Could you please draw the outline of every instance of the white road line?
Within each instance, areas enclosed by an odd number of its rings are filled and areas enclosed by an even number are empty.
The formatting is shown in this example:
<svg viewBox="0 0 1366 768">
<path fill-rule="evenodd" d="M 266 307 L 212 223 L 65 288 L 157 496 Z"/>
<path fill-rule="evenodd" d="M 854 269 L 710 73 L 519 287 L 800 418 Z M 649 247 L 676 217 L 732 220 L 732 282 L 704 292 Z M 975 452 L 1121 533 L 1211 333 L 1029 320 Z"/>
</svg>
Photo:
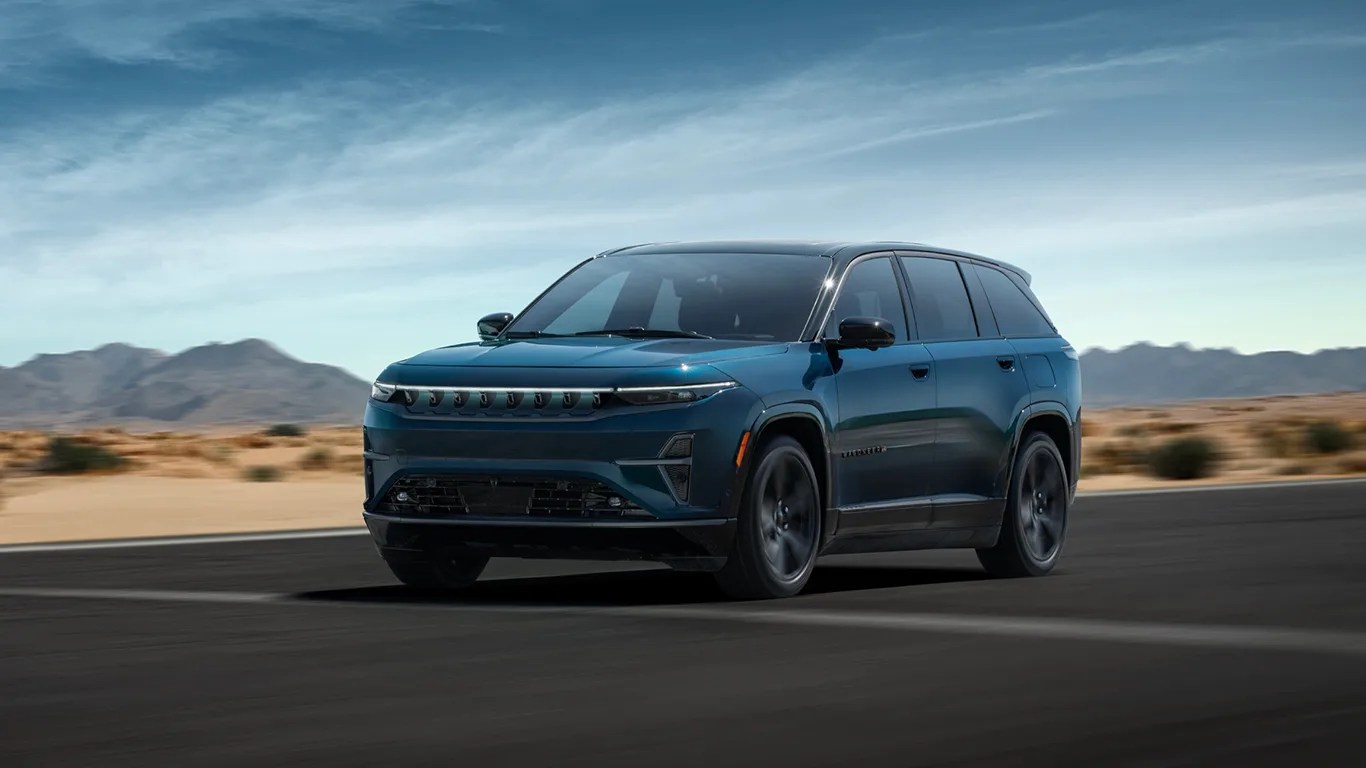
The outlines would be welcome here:
<svg viewBox="0 0 1366 768">
<path fill-rule="evenodd" d="M 40 598 L 153 602 L 223 603 L 264 603 L 279 602 L 284 596 L 264 593 L 205 591 L 114 589 L 39 588 L 0 588 L 0 597 Z"/>
<path fill-rule="evenodd" d="M 0 554 L 58 552 L 172 546 L 280 541 L 304 539 L 321 539 L 356 536 L 366 534 L 368 530 L 364 527 L 233 534 L 213 534 L 166 537 L 24 544 L 0 545 Z"/>
<path fill-rule="evenodd" d="M 1251 626 L 1181 624 L 1044 617 L 927 613 L 882 613 L 811 609 L 770 609 L 651 606 L 618 607 L 485 605 L 427 602 L 405 603 L 304 599 L 285 594 L 200 591 L 41 588 L 0 588 L 0 597 L 221 604 L 264 604 L 342 608 L 372 608 L 584 617 L 598 616 L 629 619 L 658 619 L 941 633 L 984 636 L 1024 637 L 1146 645 L 1198 647 L 1340 655 L 1366 657 L 1366 632 L 1358 632 Z"/>
<path fill-rule="evenodd" d="M 66 542 L 0 545 L 0 555 L 8 554 L 105 550 L 165 546 L 202 545 L 334 538 L 364 535 L 368 531 L 363 527 L 232 534 L 219 534 Z M 1264 490 L 1366 483 L 1366 478 L 1345 478 L 1343 479 L 1273 482 L 1125 490 L 1078 493 L 1078 499 L 1228 491 Z"/>
<path fill-rule="evenodd" d="M 1077 498 L 1097 498 L 1211 492 L 1225 491 L 1230 492 L 1253 490 L 1264 490 L 1345 485 L 1366 483 L 1366 477 L 1315 480 L 1254 482 L 1235 484 L 1201 485 L 1185 487 L 1172 487 L 1086 492 L 1078 492 Z"/>
</svg>

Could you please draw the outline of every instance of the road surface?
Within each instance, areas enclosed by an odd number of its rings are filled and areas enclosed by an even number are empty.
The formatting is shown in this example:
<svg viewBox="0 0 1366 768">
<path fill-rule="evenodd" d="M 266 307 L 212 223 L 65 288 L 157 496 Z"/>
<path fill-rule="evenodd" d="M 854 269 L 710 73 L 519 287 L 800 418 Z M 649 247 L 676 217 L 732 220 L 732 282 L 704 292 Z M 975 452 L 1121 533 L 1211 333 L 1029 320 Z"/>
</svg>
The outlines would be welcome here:
<svg viewBox="0 0 1366 768">
<path fill-rule="evenodd" d="M 985 578 L 969 551 L 830 558 L 818 568 L 807 596 L 753 605 L 722 602 L 706 577 L 635 567 L 496 560 L 483 583 L 456 601 L 421 600 L 394 585 L 364 536 L 0 554 L 0 765 L 194 766 L 292 765 L 853 766 L 983 765 L 1002 766 L 1360 766 L 1366 751 L 1366 483 L 1079 498 L 1061 569 L 1046 579 L 1002 581 Z"/>
</svg>

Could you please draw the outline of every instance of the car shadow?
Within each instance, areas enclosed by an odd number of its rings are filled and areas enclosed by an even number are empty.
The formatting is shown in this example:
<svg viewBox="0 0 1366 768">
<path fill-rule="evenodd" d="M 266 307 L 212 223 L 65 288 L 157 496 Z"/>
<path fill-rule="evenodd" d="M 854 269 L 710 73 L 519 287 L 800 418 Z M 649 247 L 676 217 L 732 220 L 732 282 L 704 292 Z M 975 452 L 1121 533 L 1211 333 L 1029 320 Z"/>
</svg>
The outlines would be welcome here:
<svg viewBox="0 0 1366 768">
<path fill-rule="evenodd" d="M 364 604 L 469 606 L 474 607 L 617 607 L 701 604 L 722 602 L 727 599 L 709 575 L 661 570 L 638 570 L 554 576 L 507 578 L 482 581 L 457 593 L 432 593 L 397 585 L 370 586 L 295 593 L 292 598 L 305 601 Z M 991 578 L 978 569 L 839 565 L 819 565 L 803 593 L 807 596 L 976 581 Z"/>
</svg>

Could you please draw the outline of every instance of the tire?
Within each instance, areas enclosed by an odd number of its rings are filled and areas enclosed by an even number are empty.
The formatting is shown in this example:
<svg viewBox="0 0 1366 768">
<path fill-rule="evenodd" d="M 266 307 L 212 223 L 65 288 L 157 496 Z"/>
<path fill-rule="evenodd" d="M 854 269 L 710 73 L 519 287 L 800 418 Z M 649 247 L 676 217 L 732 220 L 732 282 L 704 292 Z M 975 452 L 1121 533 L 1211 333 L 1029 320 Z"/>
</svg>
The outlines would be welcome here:
<svg viewBox="0 0 1366 768">
<path fill-rule="evenodd" d="M 777 436 L 764 444 L 753 464 L 742 500 L 734 544 L 725 566 L 714 575 L 717 583 L 730 598 L 741 600 L 753 600 L 789 597 L 798 594 L 805 586 L 813 570 L 821 535 L 822 504 L 815 472 L 802 446 L 789 436 Z"/>
<path fill-rule="evenodd" d="M 486 567 L 489 558 L 477 556 L 464 556 L 454 560 L 425 560 L 385 561 L 389 568 L 396 578 L 409 588 L 426 592 L 452 592 L 466 588 L 475 583 Z"/>
<path fill-rule="evenodd" d="M 997 543 L 991 548 L 977 550 L 978 559 L 989 574 L 1001 577 L 1043 576 L 1054 569 L 1065 542 L 1069 505 L 1067 473 L 1061 454 L 1052 440 L 1045 433 L 1027 433 L 1013 463 L 1010 488 Z"/>
</svg>

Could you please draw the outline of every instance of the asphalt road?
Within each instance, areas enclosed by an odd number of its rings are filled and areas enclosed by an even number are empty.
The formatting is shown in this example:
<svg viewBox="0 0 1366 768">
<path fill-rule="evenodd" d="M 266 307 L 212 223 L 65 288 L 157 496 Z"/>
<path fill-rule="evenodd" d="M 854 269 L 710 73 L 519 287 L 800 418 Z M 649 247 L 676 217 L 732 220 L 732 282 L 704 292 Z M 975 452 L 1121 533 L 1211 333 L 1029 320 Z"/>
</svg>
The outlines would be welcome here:
<svg viewBox="0 0 1366 768">
<path fill-rule="evenodd" d="M 1361 766 L 1366 758 L 1366 483 L 1078 499 L 1062 568 L 1047 579 L 1004 581 L 984 578 L 970 551 L 832 558 L 816 571 L 809 594 L 786 602 L 723 603 L 705 576 L 567 563 L 495 562 L 483 583 L 457 601 L 420 600 L 394 585 L 364 537 L 0 555 L 0 765 L 128 766 L 355 765 L 626 765 Z"/>
</svg>

